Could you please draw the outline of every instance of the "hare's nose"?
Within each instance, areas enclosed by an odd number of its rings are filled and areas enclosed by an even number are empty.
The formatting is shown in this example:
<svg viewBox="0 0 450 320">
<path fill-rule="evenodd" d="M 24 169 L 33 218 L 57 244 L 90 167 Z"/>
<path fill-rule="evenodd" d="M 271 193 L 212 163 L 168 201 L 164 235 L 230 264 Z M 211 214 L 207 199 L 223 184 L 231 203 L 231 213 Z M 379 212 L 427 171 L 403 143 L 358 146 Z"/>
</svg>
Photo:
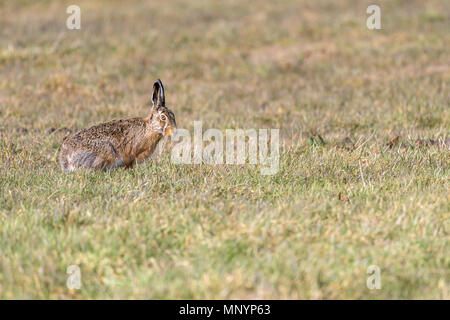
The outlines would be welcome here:
<svg viewBox="0 0 450 320">
<path fill-rule="evenodd" d="M 172 127 L 168 127 L 167 129 L 166 127 L 165 134 L 165 135 L 170 137 L 170 135 L 171 137 L 173 133 L 173 129 Z"/>
</svg>

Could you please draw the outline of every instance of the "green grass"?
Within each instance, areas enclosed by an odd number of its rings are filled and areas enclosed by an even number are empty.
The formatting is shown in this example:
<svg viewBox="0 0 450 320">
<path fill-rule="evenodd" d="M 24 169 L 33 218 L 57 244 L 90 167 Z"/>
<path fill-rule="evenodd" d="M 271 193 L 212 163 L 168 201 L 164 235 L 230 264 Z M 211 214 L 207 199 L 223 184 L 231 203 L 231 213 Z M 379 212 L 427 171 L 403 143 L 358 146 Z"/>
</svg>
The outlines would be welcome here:
<svg viewBox="0 0 450 320">
<path fill-rule="evenodd" d="M 449 97 L 450 69 L 448 50 L 449 1 L 391 1 L 381 4 L 383 30 L 367 31 L 365 9 L 372 1 L 259 1 L 233 2 L 177 1 L 163 2 L 78 1 L 82 12 L 81 30 L 72 31 L 65 29 L 66 9 L 70 1 L 1 1 L 0 7 L 0 298 L 74 299 L 127 298 L 324 299 L 348 298 L 375 299 L 450 299 Z M 66 131 L 121 117 L 144 116 L 149 111 L 148 102 L 153 81 L 161 77 L 166 87 L 166 101 L 176 116 L 178 126 L 192 131 L 194 120 L 203 120 L 203 128 L 279 128 L 282 144 L 279 173 L 263 177 L 257 165 L 176 165 L 170 162 L 170 151 L 129 171 L 61 173 L 57 160 L 59 147 Z M 82 289 L 68 290 L 66 268 L 74 263 L 81 268 Z M 369 290 L 366 286 L 368 265 L 380 266 L 382 290 Z M 434 143 L 418 143 L 431 138 Z"/>
</svg>

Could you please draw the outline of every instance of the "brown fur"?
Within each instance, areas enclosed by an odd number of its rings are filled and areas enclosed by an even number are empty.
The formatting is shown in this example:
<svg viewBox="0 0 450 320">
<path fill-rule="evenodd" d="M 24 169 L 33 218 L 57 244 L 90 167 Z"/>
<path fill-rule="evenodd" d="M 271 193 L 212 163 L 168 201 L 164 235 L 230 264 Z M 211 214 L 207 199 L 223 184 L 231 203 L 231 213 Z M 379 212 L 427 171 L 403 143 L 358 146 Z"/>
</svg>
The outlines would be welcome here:
<svg viewBox="0 0 450 320">
<path fill-rule="evenodd" d="M 119 167 L 131 168 L 136 162 L 140 162 L 150 157 L 164 134 L 170 136 L 176 128 L 175 115 L 164 104 L 164 90 L 160 81 L 158 80 L 154 87 L 153 100 L 154 104 L 149 117 L 143 118 L 135 118 L 123 120 L 115 120 L 90 127 L 67 137 L 63 141 L 60 156 L 60 162 L 61 166 L 64 171 L 72 171 L 81 168 L 88 168 L 104 170 Z"/>
</svg>

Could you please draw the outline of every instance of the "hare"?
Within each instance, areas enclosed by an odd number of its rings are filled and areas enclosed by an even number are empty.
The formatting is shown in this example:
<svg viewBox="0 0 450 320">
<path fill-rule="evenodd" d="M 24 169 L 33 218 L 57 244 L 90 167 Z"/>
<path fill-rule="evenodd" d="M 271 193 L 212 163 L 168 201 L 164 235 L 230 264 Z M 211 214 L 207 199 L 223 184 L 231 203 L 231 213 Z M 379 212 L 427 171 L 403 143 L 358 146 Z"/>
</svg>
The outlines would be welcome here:
<svg viewBox="0 0 450 320">
<path fill-rule="evenodd" d="M 174 113 L 165 106 L 164 86 L 159 78 L 154 84 L 152 98 L 152 108 L 149 116 L 144 118 L 134 118 L 122 120 L 115 120 L 90 127 L 68 136 L 63 141 L 60 154 L 60 164 L 63 171 L 72 171 L 83 168 L 90 168 L 98 170 L 106 170 L 118 167 L 131 168 L 135 163 L 140 162 L 150 157 L 159 142 L 163 136 L 171 136 L 176 128 L 176 123 Z"/>
</svg>

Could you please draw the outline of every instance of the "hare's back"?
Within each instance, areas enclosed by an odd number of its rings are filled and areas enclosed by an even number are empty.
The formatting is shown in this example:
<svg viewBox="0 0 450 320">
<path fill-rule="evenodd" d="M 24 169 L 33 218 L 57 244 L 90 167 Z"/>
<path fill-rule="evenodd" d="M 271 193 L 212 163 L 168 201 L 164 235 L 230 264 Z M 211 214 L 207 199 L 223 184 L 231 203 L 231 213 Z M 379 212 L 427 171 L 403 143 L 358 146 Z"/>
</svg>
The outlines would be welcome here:
<svg viewBox="0 0 450 320">
<path fill-rule="evenodd" d="M 93 147 L 101 145 L 107 142 L 114 145 L 124 140 L 130 132 L 130 131 L 138 129 L 143 126 L 140 119 L 128 119 L 126 120 L 115 120 L 97 125 L 81 130 L 65 139 L 64 144 L 73 146 Z"/>
</svg>

